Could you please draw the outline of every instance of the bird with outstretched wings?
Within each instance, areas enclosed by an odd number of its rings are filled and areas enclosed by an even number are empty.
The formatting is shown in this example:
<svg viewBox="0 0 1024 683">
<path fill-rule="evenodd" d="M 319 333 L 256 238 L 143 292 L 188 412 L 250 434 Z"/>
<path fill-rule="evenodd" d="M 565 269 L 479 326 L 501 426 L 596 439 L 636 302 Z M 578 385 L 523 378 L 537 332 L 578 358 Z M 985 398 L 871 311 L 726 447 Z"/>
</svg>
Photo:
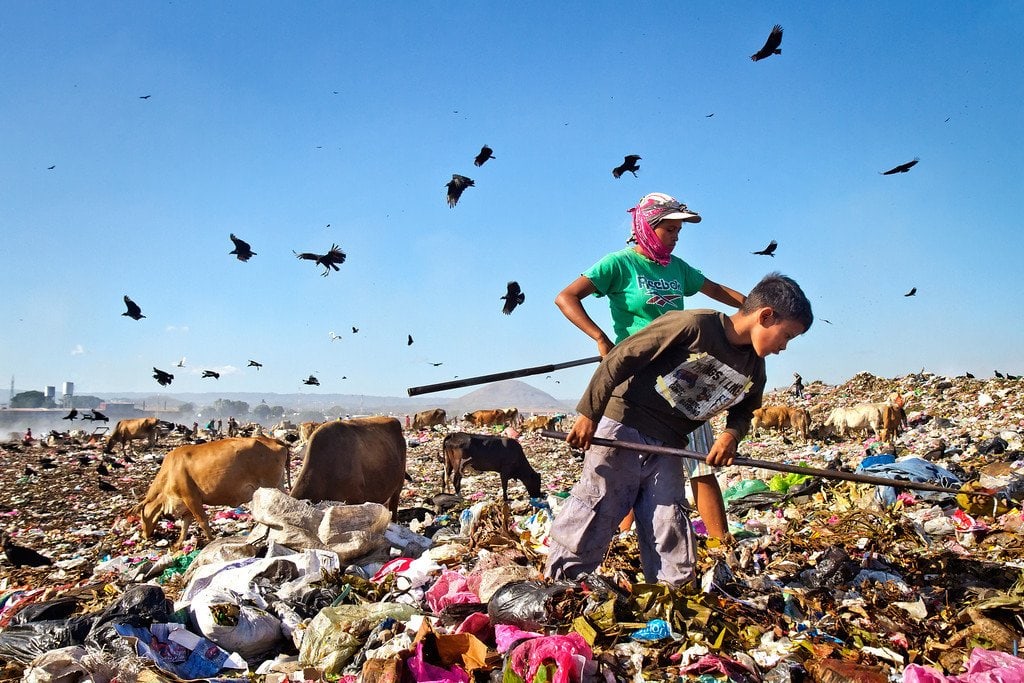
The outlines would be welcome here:
<svg viewBox="0 0 1024 683">
<path fill-rule="evenodd" d="M 141 309 L 128 295 L 124 295 L 123 299 L 127 309 L 124 313 L 120 315 L 130 317 L 136 320 L 146 317 L 142 314 Z"/>
<path fill-rule="evenodd" d="M 635 174 L 639 169 L 638 161 L 642 159 L 642 157 L 638 155 L 632 154 L 624 156 L 624 163 L 612 169 L 612 174 L 614 178 L 619 178 L 626 172 L 632 173 L 635 177 L 639 177 Z"/>
<path fill-rule="evenodd" d="M 109 422 L 109 418 L 102 413 L 92 408 L 91 412 L 91 416 L 87 416 L 85 419 L 89 419 L 93 421 L 98 421 Z"/>
<path fill-rule="evenodd" d="M 450 208 L 454 208 L 457 204 L 462 194 L 466 188 L 475 186 L 474 181 L 468 177 L 457 174 L 452 174 L 452 179 L 446 184 L 447 190 L 447 201 Z"/>
<path fill-rule="evenodd" d="M 339 265 L 345 262 L 346 258 L 346 254 L 342 251 L 337 244 L 332 244 L 331 249 L 325 254 L 318 254 L 306 252 L 302 253 L 294 252 L 299 259 L 307 260 L 311 260 L 325 268 L 325 270 L 321 275 L 325 277 L 329 274 L 332 268 L 336 271 L 340 270 Z"/>
<path fill-rule="evenodd" d="M 234 245 L 234 249 L 227 253 L 236 255 L 238 260 L 244 262 L 248 261 L 253 256 L 257 254 L 252 251 L 250 246 L 248 243 L 231 233 L 229 236 Z"/>
<path fill-rule="evenodd" d="M 521 290 L 520 285 L 515 281 L 508 281 L 506 294 L 499 298 L 506 300 L 501 312 L 508 315 L 519 305 L 523 303 L 525 299 L 525 295 Z"/>
<path fill-rule="evenodd" d="M 751 60 L 756 62 L 766 58 L 774 54 L 781 54 L 780 46 L 782 41 L 783 28 L 777 23 L 772 29 L 765 43 L 762 48 L 752 55 Z"/>
<path fill-rule="evenodd" d="M 246 367 L 255 367 L 258 371 L 262 367 L 262 363 L 250 359 L 248 362 L 248 366 Z"/>
<path fill-rule="evenodd" d="M 75 420 L 78 416 L 78 412 L 76 408 L 71 408 L 70 412 L 65 416 L 61 419 L 71 420 Z"/>
<path fill-rule="evenodd" d="M 916 295 L 917 291 L 917 290 L 916 286 L 911 288 L 908 292 L 903 295 L 906 297 L 908 297 Z"/>
<path fill-rule="evenodd" d="M 319 380 L 315 376 L 311 374 L 308 378 L 302 381 L 303 384 L 308 385 L 312 385 L 319 386 L 320 384 Z"/>
<path fill-rule="evenodd" d="M 474 158 L 474 166 L 482 166 L 487 160 L 497 158 L 493 155 L 493 151 L 487 144 L 483 145 L 479 154 Z"/>
<path fill-rule="evenodd" d="M 414 342 L 413 338 L 411 334 L 410 334 L 408 335 L 407 336 L 407 345 L 412 345 Z"/>
<path fill-rule="evenodd" d="M 907 172 L 915 165 L 919 162 L 919 158 L 915 157 L 913 160 L 899 165 L 881 173 L 883 175 L 890 175 Z"/>
<path fill-rule="evenodd" d="M 221 373 L 211 370 L 202 370 L 202 378 L 210 378 L 219 379 Z"/>
<path fill-rule="evenodd" d="M 761 255 L 765 255 L 774 257 L 774 253 L 778 245 L 776 240 L 772 239 L 770 243 L 763 249 L 759 251 L 752 252 L 752 254 Z"/>
<path fill-rule="evenodd" d="M 174 378 L 174 375 L 170 373 L 161 370 L 154 367 L 153 370 L 153 377 L 163 386 L 170 385 Z"/>
</svg>

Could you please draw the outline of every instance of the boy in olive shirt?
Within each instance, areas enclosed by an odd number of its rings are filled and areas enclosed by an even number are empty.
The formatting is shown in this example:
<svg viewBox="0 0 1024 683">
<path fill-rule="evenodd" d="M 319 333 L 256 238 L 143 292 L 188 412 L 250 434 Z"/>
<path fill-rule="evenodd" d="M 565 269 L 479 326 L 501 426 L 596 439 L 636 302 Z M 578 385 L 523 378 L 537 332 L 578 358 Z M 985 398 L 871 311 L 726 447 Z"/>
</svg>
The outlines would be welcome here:
<svg viewBox="0 0 1024 683">
<path fill-rule="evenodd" d="M 784 350 L 790 340 L 807 331 L 813 322 L 811 305 L 798 285 L 792 279 L 773 272 L 759 282 L 733 316 L 710 310 L 671 311 L 614 347 L 602 360 L 577 408 L 580 414 L 566 440 L 571 446 L 588 449 L 581 477 L 553 524 L 549 542 L 548 577 L 574 579 L 599 567 L 621 519 L 631 507 L 636 511 L 636 526 L 645 581 L 680 585 L 693 580 L 696 547 L 689 519 L 682 468 L 676 457 L 591 445 L 592 437 L 683 448 L 687 445 L 687 434 L 722 410 L 727 410 L 726 428 L 708 452 L 707 463 L 715 467 L 732 463 L 738 443 L 748 430 L 753 411 L 760 406 L 765 380 L 764 357 Z M 694 478 L 693 488 L 698 510 L 718 510 L 724 520 L 724 504 L 717 480 L 713 474 Z M 697 461 L 684 460 L 691 468 Z"/>
</svg>

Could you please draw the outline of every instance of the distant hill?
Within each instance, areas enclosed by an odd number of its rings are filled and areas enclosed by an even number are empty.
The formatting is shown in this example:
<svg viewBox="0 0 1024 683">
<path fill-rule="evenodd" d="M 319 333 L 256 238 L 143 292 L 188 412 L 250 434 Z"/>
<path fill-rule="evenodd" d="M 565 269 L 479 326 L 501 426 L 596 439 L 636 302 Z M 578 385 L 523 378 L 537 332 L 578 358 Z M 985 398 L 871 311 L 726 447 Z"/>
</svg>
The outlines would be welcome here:
<svg viewBox="0 0 1024 683">
<path fill-rule="evenodd" d="M 435 407 L 444 408 L 451 416 L 479 409 L 515 407 L 524 412 L 569 412 L 574 410 L 576 400 L 562 401 L 522 381 L 507 380 L 482 386 L 472 392 L 456 398 L 425 395 L 413 397 L 388 397 L 350 394 L 247 392 L 190 392 L 159 394 L 147 392 L 104 392 L 99 395 L 106 401 L 128 401 L 154 409 L 174 409 L 183 402 L 193 403 L 198 410 L 220 399 L 247 402 L 251 409 L 264 401 L 271 406 L 279 405 L 297 410 L 324 410 L 337 406 L 344 408 L 343 412 L 349 414 L 409 414 Z"/>
<path fill-rule="evenodd" d="M 457 399 L 451 400 L 446 407 L 449 417 L 480 409 L 515 407 L 522 413 L 574 412 L 576 401 L 561 401 L 538 389 L 524 382 L 516 380 L 507 380 L 486 385 Z"/>
</svg>

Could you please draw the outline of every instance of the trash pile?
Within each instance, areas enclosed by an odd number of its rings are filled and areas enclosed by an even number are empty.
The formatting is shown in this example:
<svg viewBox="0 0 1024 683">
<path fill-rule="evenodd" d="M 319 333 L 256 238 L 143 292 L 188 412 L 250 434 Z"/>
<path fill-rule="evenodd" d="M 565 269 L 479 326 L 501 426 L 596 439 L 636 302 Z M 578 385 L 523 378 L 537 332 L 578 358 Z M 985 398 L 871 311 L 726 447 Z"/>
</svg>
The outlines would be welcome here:
<svg viewBox="0 0 1024 683">
<path fill-rule="evenodd" d="M 532 502 L 519 482 L 510 484 L 511 506 L 502 505 L 498 475 L 490 471 L 463 478 L 463 498 L 441 492 L 440 451 L 446 428 L 408 433 L 409 477 L 396 521 L 379 505 L 309 504 L 263 488 L 244 509 L 210 509 L 218 539 L 202 548 L 168 549 L 171 528 L 153 542 L 142 540 L 131 511 L 155 473 L 163 450 L 153 451 L 106 478 L 118 492 L 97 492 L 95 467 L 108 462 L 87 444 L 2 449 L 0 481 L 9 493 L 0 510 L 8 536 L 54 560 L 48 567 L 0 567 L 0 654 L 5 678 L 111 681 L 216 679 L 386 681 L 618 681 L 675 680 L 780 683 L 792 681 L 1024 682 L 1024 661 L 1016 656 L 1024 628 L 1023 403 L 1016 380 L 948 378 L 922 373 L 887 380 L 861 372 L 842 385 L 807 384 L 799 397 L 782 390 L 765 394 L 765 405 L 805 406 L 813 415 L 810 440 L 785 430 L 744 439 L 739 453 L 751 459 L 940 484 L 954 492 L 917 491 L 751 467 L 729 467 L 718 471 L 733 534 L 728 541 L 708 538 L 701 523 L 697 582 L 683 589 L 642 582 L 634 533 L 619 534 L 600 570 L 578 582 L 548 582 L 542 576 L 549 525 L 580 472 L 580 458 L 563 443 L 527 432 L 518 435 L 549 496 Z M 889 443 L 870 433 L 840 440 L 820 428 L 832 408 L 888 400 L 896 393 L 903 403 L 907 429 Z M 40 472 L 41 457 L 57 466 Z"/>
</svg>

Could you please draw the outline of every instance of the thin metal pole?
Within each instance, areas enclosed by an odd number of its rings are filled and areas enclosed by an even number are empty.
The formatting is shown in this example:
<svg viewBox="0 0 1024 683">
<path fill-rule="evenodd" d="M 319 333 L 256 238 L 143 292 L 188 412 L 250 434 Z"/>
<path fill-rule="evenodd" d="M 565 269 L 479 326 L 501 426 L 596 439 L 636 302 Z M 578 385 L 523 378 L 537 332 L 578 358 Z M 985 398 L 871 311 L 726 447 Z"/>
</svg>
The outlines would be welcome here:
<svg viewBox="0 0 1024 683">
<path fill-rule="evenodd" d="M 865 474 L 853 473 L 836 470 L 801 466 L 754 459 L 739 456 L 734 458 L 733 464 L 743 466 L 836 479 L 893 487 L 958 494 L 960 490 L 922 482 L 915 482 Z M 690 458 L 706 462 L 707 456 L 691 450 L 594 437 L 590 440 L 593 444 L 656 454 Z M 541 429 L 538 433 L 545 438 L 565 440 L 568 433 Z M 993 495 L 984 492 L 974 491 L 969 495 Z"/>
<path fill-rule="evenodd" d="M 502 372 L 439 383 L 407 388 L 408 396 L 413 396 L 497 381 L 539 374 L 576 366 L 600 362 L 601 356 L 595 356 L 571 361 Z"/>
</svg>

